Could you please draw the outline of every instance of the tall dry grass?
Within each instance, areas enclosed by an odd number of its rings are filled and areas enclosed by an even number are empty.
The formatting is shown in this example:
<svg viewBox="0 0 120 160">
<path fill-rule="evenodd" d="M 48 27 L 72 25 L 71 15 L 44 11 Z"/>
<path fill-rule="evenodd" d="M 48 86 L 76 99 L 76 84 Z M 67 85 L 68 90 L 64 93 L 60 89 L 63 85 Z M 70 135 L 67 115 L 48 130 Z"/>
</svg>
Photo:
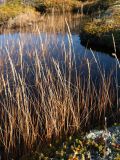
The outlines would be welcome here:
<svg viewBox="0 0 120 160">
<path fill-rule="evenodd" d="M 17 46 L 17 54 L 16 51 L 16 45 L 9 45 L 7 44 L 4 50 L 5 57 L 2 62 L 2 66 L 0 76 L 0 145 L 2 149 L 4 159 L 8 159 L 11 154 L 18 157 L 30 151 L 32 151 L 38 146 L 47 142 L 49 142 L 53 139 L 58 139 L 65 136 L 91 128 L 95 125 L 103 124 L 106 116 L 114 117 L 113 110 L 117 113 L 117 109 L 112 107 L 117 104 L 118 100 L 117 91 L 118 93 L 118 87 L 114 86 L 114 80 L 112 77 L 112 70 L 110 75 L 106 77 L 99 64 L 92 50 L 91 51 L 93 55 L 94 62 L 97 66 L 99 77 L 99 82 L 95 82 L 92 77 L 91 62 L 86 57 L 82 64 L 77 64 L 71 35 L 69 26 L 66 20 L 66 25 L 68 29 L 68 35 L 69 47 L 67 50 L 63 39 L 61 43 L 62 53 L 56 44 L 56 37 L 53 41 L 54 45 L 57 49 L 60 59 L 50 53 L 49 47 L 48 47 L 51 40 L 47 34 L 44 42 L 38 27 L 36 27 L 36 32 L 39 37 L 39 49 L 30 40 L 30 45 L 34 48 L 25 52 L 24 54 L 25 42 L 21 34 Z M 79 68 L 86 68 L 86 76 L 82 75 L 83 70 Z"/>
</svg>

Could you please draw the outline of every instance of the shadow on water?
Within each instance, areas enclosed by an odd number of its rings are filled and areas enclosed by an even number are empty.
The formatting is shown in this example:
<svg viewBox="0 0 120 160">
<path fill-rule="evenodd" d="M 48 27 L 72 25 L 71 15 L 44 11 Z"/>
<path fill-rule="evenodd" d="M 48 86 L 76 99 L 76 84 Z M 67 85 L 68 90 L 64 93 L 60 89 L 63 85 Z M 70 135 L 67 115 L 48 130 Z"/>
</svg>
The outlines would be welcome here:
<svg viewBox="0 0 120 160">
<path fill-rule="evenodd" d="M 90 48 L 97 52 L 102 52 L 106 54 L 108 54 L 112 57 L 114 56 L 112 55 L 115 51 L 116 48 L 116 53 L 118 58 L 120 59 L 120 50 L 118 42 L 116 43 L 116 39 L 117 39 L 115 35 L 114 37 L 116 45 L 117 44 L 115 48 L 114 46 L 113 37 L 112 38 L 112 33 L 107 36 L 105 36 L 101 38 L 93 35 L 89 35 L 83 32 L 81 32 L 80 35 L 81 41 L 81 45 L 86 46 L 87 49 L 91 49 Z M 118 35 L 116 36 L 119 36 L 119 32 Z M 105 38 L 106 37 L 108 38 Z"/>
</svg>

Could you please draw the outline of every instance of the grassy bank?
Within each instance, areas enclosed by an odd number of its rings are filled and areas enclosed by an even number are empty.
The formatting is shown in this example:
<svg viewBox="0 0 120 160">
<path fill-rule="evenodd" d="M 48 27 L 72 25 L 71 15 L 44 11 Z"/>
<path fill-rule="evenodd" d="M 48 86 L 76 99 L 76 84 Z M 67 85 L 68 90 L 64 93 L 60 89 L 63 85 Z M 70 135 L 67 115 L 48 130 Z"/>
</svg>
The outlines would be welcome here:
<svg viewBox="0 0 120 160">
<path fill-rule="evenodd" d="M 54 11 L 63 12 L 63 10 L 68 11 L 70 11 L 75 10 L 75 9 L 80 7 L 81 4 L 82 3 L 76 0 L 70 0 L 62 1 L 64 0 L 59 1 L 55 0 L 37 0 L 32 3 L 30 1 L 29 3 L 25 1 L 23 2 L 17 0 L 11 1 L 10 1 L 5 4 L 1 5 L 0 6 L 0 26 L 1 26 L 7 23 L 10 19 L 14 19 L 16 17 L 17 17 L 16 19 L 20 19 L 17 16 L 21 15 L 21 13 L 23 22 L 26 17 L 23 15 L 28 15 L 29 13 L 29 19 L 34 21 L 36 18 L 35 16 L 34 18 L 32 17 L 39 13 L 36 12 L 38 11 L 41 12 L 52 12 L 52 11 L 54 7 Z M 31 15 L 31 19 L 30 17 Z"/>
<path fill-rule="evenodd" d="M 108 4 L 108 8 L 105 10 L 104 11 L 102 14 L 98 15 L 98 18 L 94 18 L 92 22 L 88 22 L 84 27 L 84 31 L 89 33 L 92 34 L 97 34 L 95 35 L 99 36 L 107 32 L 117 30 L 120 28 L 120 10 L 119 3 L 120 3 L 119 1 L 115 2 L 108 0 L 106 3 Z M 105 4 L 103 1 L 102 3 L 105 5 Z"/>
<path fill-rule="evenodd" d="M 59 0 L 61 1 L 55 0 L 36 0 L 32 2 L 33 1 L 24 1 L 14 0 L 12 1 L 10 0 L 4 4 L 0 5 L 0 26 L 7 25 L 10 27 L 20 27 L 20 25 L 24 26 L 28 26 L 26 25 L 34 22 L 41 18 L 37 16 L 41 13 L 46 13 L 53 12 L 53 10 L 56 14 L 56 12 L 60 13 L 67 12 L 77 12 L 81 13 L 83 4 L 84 5 L 87 6 L 94 2 L 94 0 L 90 1 L 84 0 L 86 1 L 72 0 Z"/>
<path fill-rule="evenodd" d="M 120 52 L 120 29 L 120 10 L 119 1 L 109 1 L 107 2 L 109 7 L 107 9 L 102 12 L 100 12 L 98 16 L 91 21 L 87 22 L 83 27 L 83 31 L 82 35 L 83 39 L 82 38 L 83 44 L 85 44 L 89 43 L 91 47 L 92 45 L 94 48 L 95 44 L 96 46 L 109 49 L 109 52 L 115 52 L 115 50 L 117 49 L 118 52 Z M 116 49 L 114 47 L 113 45 L 115 39 L 115 41 Z"/>
<path fill-rule="evenodd" d="M 26 25 L 30 22 L 36 21 L 38 16 L 38 14 L 33 7 L 26 6 L 22 4 L 14 2 L 10 2 L 4 5 L 0 5 L 0 26 L 9 25 L 7 26 L 11 25 L 16 26 L 20 25 L 20 22 L 22 25 Z"/>
</svg>

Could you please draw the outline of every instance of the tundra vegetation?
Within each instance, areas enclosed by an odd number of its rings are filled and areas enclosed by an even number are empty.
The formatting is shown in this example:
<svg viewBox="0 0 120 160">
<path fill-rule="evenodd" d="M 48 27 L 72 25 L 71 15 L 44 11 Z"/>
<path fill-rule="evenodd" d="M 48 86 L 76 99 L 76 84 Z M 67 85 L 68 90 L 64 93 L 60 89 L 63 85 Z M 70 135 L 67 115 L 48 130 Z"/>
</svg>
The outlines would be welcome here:
<svg viewBox="0 0 120 160">
<path fill-rule="evenodd" d="M 99 158 L 109 159 L 120 160 L 119 150 L 120 152 L 120 137 L 119 133 L 120 129 L 119 122 L 120 111 L 119 106 L 119 86 L 117 76 L 117 70 L 120 66 L 116 51 L 114 54 L 116 61 L 116 66 L 107 76 L 100 64 L 91 48 L 91 52 L 93 56 L 92 63 L 89 59 L 85 58 L 78 65 L 76 62 L 76 56 L 74 52 L 74 48 L 70 29 L 67 21 L 65 19 L 66 26 L 68 31 L 67 35 L 69 43 L 69 47 L 67 49 L 64 40 L 62 40 L 60 49 L 56 40 L 56 36 L 57 32 L 53 23 L 53 28 L 52 32 L 54 38 L 51 39 L 48 32 L 43 40 L 37 23 L 31 27 L 31 35 L 39 35 L 39 41 L 27 39 L 20 33 L 18 41 L 10 41 L 10 45 L 7 39 L 4 48 L 0 48 L 0 113 L 0 156 L 4 159 L 37 159 L 67 159 L 71 160 Z M 2 23 L 5 23 L 9 21 L 9 24 L 13 25 L 12 19 L 20 15 L 32 13 L 38 16 L 38 12 L 34 9 L 39 5 L 47 7 L 49 11 L 54 6 L 58 7 L 58 1 L 46 0 L 44 1 L 40 0 L 35 2 L 27 1 L 25 3 L 21 3 L 21 1 L 8 2 L 0 6 L 0 17 Z M 98 22 L 92 21 L 84 25 L 84 32 L 89 31 L 90 34 L 102 34 L 107 32 L 109 28 L 116 27 L 116 25 L 106 27 L 104 25 L 99 28 L 95 29 Z M 96 81 L 92 76 L 92 64 L 96 65 L 99 81 Z M 60 1 L 64 2 L 70 6 L 84 2 L 79 2 L 76 0 Z M 103 4 L 103 1 L 89 1 L 89 3 L 99 8 L 97 4 Z M 87 133 L 92 129 L 96 128 L 104 130 L 97 132 L 98 131 Z M 107 12 L 110 8 L 109 4 L 113 1 L 106 1 L 104 5 L 108 7 Z M 56 49 L 58 56 L 57 57 L 51 52 Z M 30 48 L 26 48 L 26 41 L 29 42 Z M 51 40 L 53 45 L 53 50 L 49 47 Z M 85 69 L 87 74 L 83 75 L 83 69 Z M 114 72 L 116 73 L 116 77 L 112 77 Z M 33 21 L 35 17 L 30 15 L 30 16 Z M 114 124 L 115 125 L 111 128 L 107 127 Z M 94 31 L 92 31 L 91 26 L 92 24 Z M 101 27 L 105 27 L 101 32 Z M 88 3 L 85 0 L 84 3 Z M 42 31 L 44 33 L 44 27 Z M 36 9 L 38 10 L 40 6 Z"/>
</svg>

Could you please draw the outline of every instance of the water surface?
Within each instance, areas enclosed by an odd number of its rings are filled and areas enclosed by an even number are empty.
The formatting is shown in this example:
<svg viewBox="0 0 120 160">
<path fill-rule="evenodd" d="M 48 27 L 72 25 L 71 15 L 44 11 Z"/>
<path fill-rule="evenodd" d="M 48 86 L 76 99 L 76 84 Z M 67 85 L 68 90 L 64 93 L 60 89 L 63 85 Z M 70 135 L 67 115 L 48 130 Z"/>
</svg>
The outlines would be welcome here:
<svg viewBox="0 0 120 160">
<path fill-rule="evenodd" d="M 85 64 L 84 63 L 84 59 L 88 59 L 90 64 L 91 64 L 91 71 L 93 75 L 94 78 L 97 78 L 98 74 L 97 75 L 97 70 L 101 69 L 106 75 L 110 74 L 112 70 L 113 71 L 113 75 L 116 79 L 116 67 L 117 69 L 119 83 L 120 81 L 120 71 L 118 65 L 118 63 L 115 58 L 110 55 L 110 54 L 98 51 L 88 49 L 84 46 L 81 43 L 81 36 L 80 38 L 81 27 L 83 23 L 85 18 L 83 16 L 82 18 L 80 14 L 68 14 L 64 15 L 46 15 L 41 18 L 41 22 L 38 24 L 33 24 L 33 25 L 23 29 L 13 30 L 7 30 L 3 33 L 1 33 L 0 38 L 0 53 L 1 57 L 2 57 L 8 54 L 7 52 L 8 51 L 10 55 L 16 55 L 18 54 L 20 50 L 19 46 L 21 46 L 23 55 L 30 54 L 34 52 L 41 53 L 43 52 L 43 48 L 44 48 L 44 52 L 50 55 L 51 56 L 53 56 L 63 63 L 62 62 L 61 54 L 66 51 L 66 54 L 73 53 L 74 53 L 78 70 L 81 63 Z M 83 66 L 83 71 L 81 72 L 85 73 L 84 69 L 85 69 Z M 96 62 L 97 59 L 97 64 Z M 7 51 L 6 50 L 7 47 Z"/>
</svg>

